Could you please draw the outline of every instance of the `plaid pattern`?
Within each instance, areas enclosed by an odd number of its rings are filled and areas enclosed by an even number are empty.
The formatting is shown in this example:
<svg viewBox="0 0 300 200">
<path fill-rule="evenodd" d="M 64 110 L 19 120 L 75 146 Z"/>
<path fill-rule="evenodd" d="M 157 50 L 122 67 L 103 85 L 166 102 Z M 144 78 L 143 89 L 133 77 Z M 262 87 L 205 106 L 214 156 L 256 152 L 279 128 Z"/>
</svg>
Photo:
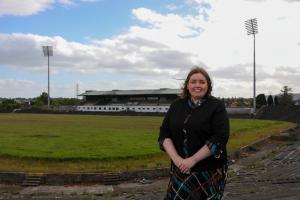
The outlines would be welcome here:
<svg viewBox="0 0 300 200">
<path fill-rule="evenodd" d="M 172 164 L 171 169 L 170 177 L 170 181 L 168 186 L 167 193 L 164 200 L 212 200 L 210 199 L 217 200 L 221 200 L 222 198 L 227 176 L 226 167 L 217 169 L 197 172 L 193 172 L 189 174 L 182 174 L 177 167 Z"/>
<path fill-rule="evenodd" d="M 220 144 L 215 144 L 208 141 L 206 141 L 206 144 L 210 151 L 214 156 L 216 158 L 220 158 L 220 156 L 223 152 Z"/>
</svg>

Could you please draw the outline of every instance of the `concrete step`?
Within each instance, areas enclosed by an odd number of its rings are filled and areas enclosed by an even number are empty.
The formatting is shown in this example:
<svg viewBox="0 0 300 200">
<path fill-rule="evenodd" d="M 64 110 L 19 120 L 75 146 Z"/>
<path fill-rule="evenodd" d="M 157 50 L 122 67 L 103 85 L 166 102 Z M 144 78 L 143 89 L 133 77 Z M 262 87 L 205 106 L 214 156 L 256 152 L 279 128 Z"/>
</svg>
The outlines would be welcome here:
<svg viewBox="0 0 300 200">
<path fill-rule="evenodd" d="M 27 177 L 26 180 L 31 181 L 41 181 L 41 177 Z"/>
<path fill-rule="evenodd" d="M 108 173 L 104 175 L 104 185 L 115 185 L 119 184 L 121 180 L 120 178 L 120 174 L 116 173 Z"/>
<path fill-rule="evenodd" d="M 35 175 L 27 175 L 22 184 L 23 187 L 32 186 L 36 186 L 40 185 L 42 177 L 43 176 Z"/>
</svg>

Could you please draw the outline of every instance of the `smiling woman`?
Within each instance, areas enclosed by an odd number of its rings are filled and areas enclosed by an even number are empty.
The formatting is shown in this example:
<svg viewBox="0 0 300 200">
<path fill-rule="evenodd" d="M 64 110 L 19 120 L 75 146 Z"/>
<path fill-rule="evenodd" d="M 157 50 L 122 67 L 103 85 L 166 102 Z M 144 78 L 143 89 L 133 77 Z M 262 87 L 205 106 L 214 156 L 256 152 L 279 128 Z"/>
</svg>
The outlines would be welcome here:
<svg viewBox="0 0 300 200">
<path fill-rule="evenodd" d="M 204 68 L 196 67 L 190 70 L 184 83 L 182 99 L 176 100 L 170 107 L 161 126 L 160 130 L 159 141 L 161 149 L 167 152 L 172 162 L 171 163 L 170 181 L 165 199 L 172 200 L 177 198 L 184 199 L 221 199 L 223 194 L 227 175 L 227 150 L 226 146 L 229 138 L 229 119 L 224 104 L 219 100 L 211 95 L 212 87 L 211 79 Z"/>
</svg>

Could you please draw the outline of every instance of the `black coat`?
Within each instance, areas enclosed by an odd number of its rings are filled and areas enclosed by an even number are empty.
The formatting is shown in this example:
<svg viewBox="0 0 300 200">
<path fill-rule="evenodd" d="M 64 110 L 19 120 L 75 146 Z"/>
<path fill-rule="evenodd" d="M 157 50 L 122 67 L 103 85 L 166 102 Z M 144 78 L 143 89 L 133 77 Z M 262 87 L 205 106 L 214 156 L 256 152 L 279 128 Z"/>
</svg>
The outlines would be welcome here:
<svg viewBox="0 0 300 200">
<path fill-rule="evenodd" d="M 208 96 L 200 106 L 193 109 L 188 105 L 188 100 L 184 99 L 176 99 L 171 105 L 166 115 L 160 128 L 160 134 L 158 139 L 161 149 L 164 150 L 162 144 L 165 138 L 171 138 L 178 154 L 182 157 L 184 157 L 183 146 L 184 135 L 183 130 L 184 128 L 187 133 L 187 150 L 190 157 L 194 154 L 206 144 L 211 144 L 218 149 L 218 153 L 198 162 L 192 169 L 192 171 L 215 169 L 223 166 L 227 164 L 227 155 L 226 146 L 229 136 L 229 119 L 224 104 L 219 100 L 212 96 Z M 185 124 L 184 123 L 190 113 L 190 116 Z"/>
</svg>

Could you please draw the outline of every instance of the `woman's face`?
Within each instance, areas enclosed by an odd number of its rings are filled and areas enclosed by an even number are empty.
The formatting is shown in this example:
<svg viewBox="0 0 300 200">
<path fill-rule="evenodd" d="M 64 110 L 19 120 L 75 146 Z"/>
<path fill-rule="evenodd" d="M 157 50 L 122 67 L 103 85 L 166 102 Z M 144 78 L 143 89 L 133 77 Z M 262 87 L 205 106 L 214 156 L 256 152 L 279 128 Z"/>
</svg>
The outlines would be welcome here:
<svg viewBox="0 0 300 200">
<path fill-rule="evenodd" d="M 187 88 L 193 100 L 198 100 L 204 96 L 205 96 L 208 90 L 208 84 L 206 78 L 200 73 L 194 73 L 190 78 L 188 82 Z"/>
</svg>

